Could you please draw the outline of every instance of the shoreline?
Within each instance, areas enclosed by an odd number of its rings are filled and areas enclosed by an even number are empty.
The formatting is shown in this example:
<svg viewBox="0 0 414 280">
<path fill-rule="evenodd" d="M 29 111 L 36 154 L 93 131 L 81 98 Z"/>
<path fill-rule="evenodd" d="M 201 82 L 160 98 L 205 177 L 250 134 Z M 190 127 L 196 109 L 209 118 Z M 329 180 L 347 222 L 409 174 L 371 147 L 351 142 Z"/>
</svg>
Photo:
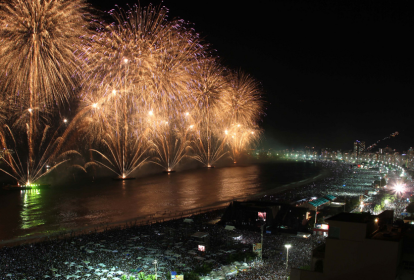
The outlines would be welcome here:
<svg viewBox="0 0 414 280">
<path fill-rule="evenodd" d="M 253 200 L 262 198 L 266 195 L 271 195 L 280 194 L 287 191 L 290 191 L 313 182 L 316 182 L 325 178 L 331 174 L 329 169 L 324 168 L 318 175 L 309 178 L 279 186 L 268 190 L 242 197 L 235 197 L 231 200 L 226 201 L 222 201 L 206 206 L 173 213 L 169 212 L 160 213 L 161 211 L 150 215 L 140 216 L 130 219 L 101 224 L 97 224 L 84 227 L 76 228 L 69 230 L 65 230 L 52 233 L 42 233 L 24 237 L 19 237 L 12 239 L 0 241 L 0 249 L 3 247 L 11 247 L 40 242 L 48 240 L 61 239 L 67 238 L 73 236 L 88 234 L 96 232 L 101 232 L 107 229 L 124 228 L 135 226 L 141 226 L 158 222 L 162 222 L 170 220 L 182 218 L 194 215 L 218 210 L 222 210 L 226 208 L 230 202 L 237 200 L 243 201 L 248 200 Z"/>
<path fill-rule="evenodd" d="M 286 191 L 295 189 L 312 182 L 316 182 L 321 180 L 331 175 L 331 172 L 327 169 L 323 169 L 321 173 L 313 177 L 294 182 L 289 183 L 278 187 L 268 191 L 264 191 L 253 195 L 253 197 L 258 196 L 271 195 L 278 194 L 282 193 Z"/>
</svg>

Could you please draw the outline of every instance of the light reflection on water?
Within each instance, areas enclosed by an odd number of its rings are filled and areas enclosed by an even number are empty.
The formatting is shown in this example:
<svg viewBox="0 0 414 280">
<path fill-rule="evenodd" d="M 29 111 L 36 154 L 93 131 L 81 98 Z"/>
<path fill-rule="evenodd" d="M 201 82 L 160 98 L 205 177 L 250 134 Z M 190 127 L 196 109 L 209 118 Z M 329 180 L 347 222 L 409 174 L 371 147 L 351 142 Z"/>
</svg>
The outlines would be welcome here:
<svg viewBox="0 0 414 280">
<path fill-rule="evenodd" d="M 29 229 L 38 226 L 43 225 L 45 222 L 42 217 L 42 203 L 41 190 L 23 190 L 19 192 L 23 202 L 22 209 L 20 214 L 21 218 L 21 224 L 20 229 Z"/>
<path fill-rule="evenodd" d="M 0 194 L 1 213 L 0 218 L 0 241 L 28 235 L 43 233 L 51 233 L 57 231 L 139 218 L 147 220 L 152 213 L 176 213 L 195 208 L 212 207 L 225 205 L 233 199 L 244 198 L 252 194 L 276 187 L 282 183 L 301 180 L 315 175 L 320 171 L 316 166 L 303 163 L 281 163 L 276 162 L 242 167 L 235 167 L 193 170 L 171 174 L 162 174 L 125 181 L 114 181 L 107 178 L 94 183 L 86 182 L 52 188 L 47 190 L 38 190 L 4 193 Z M 289 174 L 296 174 L 291 178 Z"/>
</svg>

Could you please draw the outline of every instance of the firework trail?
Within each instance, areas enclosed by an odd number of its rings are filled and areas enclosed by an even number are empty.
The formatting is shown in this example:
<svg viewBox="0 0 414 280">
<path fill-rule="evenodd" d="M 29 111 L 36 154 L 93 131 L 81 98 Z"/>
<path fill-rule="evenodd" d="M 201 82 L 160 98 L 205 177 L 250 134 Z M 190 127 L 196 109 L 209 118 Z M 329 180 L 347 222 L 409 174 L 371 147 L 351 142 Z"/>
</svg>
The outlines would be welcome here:
<svg viewBox="0 0 414 280">
<path fill-rule="evenodd" d="M 262 131 L 259 127 L 245 127 L 239 124 L 234 124 L 228 130 L 224 131 L 227 136 L 226 141 L 230 149 L 230 157 L 236 164 L 243 155 L 247 148 L 249 148 L 252 144 L 257 143 L 260 138 Z"/>
<path fill-rule="evenodd" d="M 207 166 L 211 166 L 228 152 L 235 162 L 250 145 L 258 140 L 261 132 L 257 125 L 263 105 L 258 84 L 255 80 L 240 71 L 228 73 L 209 52 L 208 45 L 203 42 L 186 21 L 167 19 L 168 10 L 164 7 L 143 7 L 136 5 L 126 11 L 119 8 L 108 12 L 114 23 L 97 22 L 89 13 L 89 8 L 84 0 L 0 0 L 0 88 L 6 97 L 11 99 L 11 106 L 2 101 L 0 106 L 13 108 L 12 113 L 0 114 L 0 123 L 6 123 L 13 114 L 13 125 L 6 126 L 0 131 L 1 148 L 20 150 L 27 144 L 27 155 L 3 153 L 9 169 L 3 171 L 24 183 L 33 182 L 57 166 L 67 161 L 69 154 L 76 154 L 73 150 L 62 153 L 64 146 L 77 142 L 85 144 L 90 154 L 90 161 L 82 168 L 97 165 L 107 167 L 123 179 L 148 161 L 150 154 L 155 155 L 152 161 L 168 170 L 173 168 L 192 151 L 192 157 Z M 80 109 L 63 133 L 60 127 L 52 134 L 49 127 L 54 120 L 55 111 L 67 103 L 77 88 L 79 75 L 81 79 L 80 96 Z M 25 137 L 14 137 L 23 130 Z M 57 163 L 45 171 L 52 161 Z"/>
<path fill-rule="evenodd" d="M 127 107 L 126 104 L 134 104 L 134 96 L 127 92 L 113 92 L 109 98 L 105 98 L 104 102 L 93 103 L 94 113 L 93 119 L 95 119 L 93 126 L 95 130 L 99 130 L 102 134 L 101 143 L 108 152 L 108 155 L 95 149 L 90 150 L 101 155 L 106 160 L 107 164 L 102 162 L 96 161 L 101 165 L 115 172 L 121 178 L 127 178 L 131 173 L 144 164 L 148 157 L 144 156 L 148 148 L 147 137 L 148 130 L 144 125 L 144 116 L 147 110 L 141 111 L 139 106 Z"/>
<path fill-rule="evenodd" d="M 104 166 L 114 171 L 116 166 L 116 173 L 123 177 L 135 170 L 147 158 L 143 155 L 147 150 L 145 139 L 151 140 L 151 146 L 160 155 L 165 143 L 158 126 L 155 130 L 149 126 L 145 126 L 145 119 L 152 110 L 163 111 L 167 118 L 172 118 L 185 106 L 189 107 L 188 87 L 190 79 L 190 71 L 194 66 L 203 49 L 196 34 L 182 21 L 167 21 L 167 9 L 150 6 L 144 8 L 136 4 L 127 11 L 121 9 L 110 11 L 115 23 L 103 26 L 96 36 L 92 36 L 91 40 L 85 46 L 84 59 L 88 65 L 84 73 L 84 84 L 86 89 L 82 97 L 87 106 L 93 105 L 100 111 L 98 124 L 105 131 L 104 142 L 106 147 L 110 152 L 110 156 L 104 156 L 105 153 L 94 150 L 106 159 L 110 164 Z M 172 126 L 171 131 L 167 131 L 169 144 L 173 138 L 181 134 Z M 146 134 L 150 129 L 152 137 L 148 138 Z M 162 146 L 153 147 L 158 144 Z"/>
<path fill-rule="evenodd" d="M 227 83 L 224 77 L 224 70 L 214 58 L 207 58 L 201 61 L 195 69 L 192 81 L 191 93 L 194 101 L 194 107 L 197 111 L 197 117 L 198 121 L 196 138 L 193 142 L 193 150 L 197 153 L 193 158 L 202 163 L 208 167 L 212 167 L 215 162 L 225 155 L 224 144 L 225 135 L 223 133 L 223 116 L 220 110 L 219 104 L 221 95 L 227 90 Z"/>
<path fill-rule="evenodd" d="M 167 21 L 167 8 L 161 7 L 157 8 L 152 6 L 144 7 L 136 5 L 126 11 L 121 9 L 109 11 L 114 20 L 113 24 L 103 25 L 98 34 L 92 37 L 90 43 L 85 46 L 85 53 L 84 60 L 89 64 L 84 74 L 85 85 L 88 89 L 85 94 L 97 94 L 101 96 L 109 94 L 114 90 L 121 90 L 125 86 L 131 89 L 130 94 L 136 95 L 136 101 L 149 108 L 161 108 L 168 110 L 173 105 L 180 107 L 188 103 L 188 85 L 190 77 L 190 71 L 196 64 L 199 57 L 203 55 L 204 50 L 196 33 L 188 27 L 186 23 L 178 20 Z"/>
<path fill-rule="evenodd" d="M 27 134 L 28 156 L 26 171 L 23 173 L 23 164 L 15 162 L 9 158 L 8 163 L 12 169 L 15 178 L 23 176 L 28 180 L 38 179 L 42 169 L 37 169 L 44 164 L 35 161 L 35 143 L 39 131 L 42 143 L 44 143 L 45 130 L 43 134 L 38 125 L 39 117 L 44 113 L 48 114 L 56 105 L 64 105 L 69 99 L 76 85 L 76 80 L 73 75 L 81 68 L 76 53 L 81 44 L 82 36 L 88 33 L 88 6 L 84 0 L 51 0 L 47 1 L 39 0 L 1 0 L 0 5 L 0 85 L 2 92 L 14 98 L 15 108 L 19 109 L 22 115 L 15 123 L 14 127 L 25 130 Z M 2 131 L 2 142 L 3 148 L 7 146 L 5 132 Z M 20 148 L 15 141 L 11 145 Z M 8 126 L 7 130 L 13 135 Z M 43 155 L 40 160 L 44 160 Z"/>
<path fill-rule="evenodd" d="M 21 160 L 19 154 L 23 149 L 23 154 L 27 154 L 28 151 L 24 151 L 23 147 L 30 147 L 27 145 L 19 145 L 23 141 L 17 142 L 16 139 L 18 139 L 12 132 L 9 126 L 5 125 L 0 132 L 0 143 L 4 149 L 13 152 L 4 154 L 3 160 L 6 164 L 6 169 L 1 168 L 0 170 L 18 181 L 21 185 L 30 185 L 62 164 L 70 160 L 70 155 L 80 155 L 76 150 L 69 150 L 62 153 L 59 148 L 65 140 L 62 136 L 59 136 L 60 127 L 53 133 L 50 132 L 50 126 L 45 126 L 42 132 L 41 137 L 37 138 L 34 144 L 37 148 L 35 152 L 33 160 L 35 163 L 32 168 L 28 169 L 24 161 Z M 11 142 L 11 146 L 7 144 Z"/>
<path fill-rule="evenodd" d="M 243 151 L 253 143 L 257 142 L 261 134 L 261 130 L 258 127 L 257 123 L 260 119 L 262 112 L 263 102 L 259 85 L 252 77 L 240 71 L 236 71 L 227 76 L 228 80 L 229 88 L 222 97 L 220 105 L 223 118 L 226 120 L 226 128 L 225 133 L 227 136 L 227 143 L 230 148 L 231 157 L 235 164 Z"/>
<path fill-rule="evenodd" d="M 180 112 L 174 115 L 170 114 L 163 114 L 162 111 L 155 113 L 151 110 L 151 114 L 148 115 L 150 131 L 149 141 L 151 145 L 151 151 L 155 156 L 152 162 L 164 168 L 165 171 L 169 172 L 173 171 L 176 166 L 186 155 L 188 149 L 190 149 L 191 140 L 195 129 L 195 123 L 189 112 Z"/>
<path fill-rule="evenodd" d="M 221 111 L 227 116 L 227 121 L 229 125 L 236 124 L 240 124 L 244 126 L 251 126 L 257 124 L 262 113 L 263 101 L 261 94 L 262 94 L 259 83 L 250 76 L 241 71 L 237 71 L 227 75 L 229 87 L 229 90 L 225 91 L 220 102 L 222 107 Z"/>
<path fill-rule="evenodd" d="M 0 5 L 0 63 L 1 89 L 14 97 L 17 104 L 23 103 L 29 107 L 24 109 L 36 107 L 53 107 L 56 103 L 62 105 L 66 103 L 72 94 L 76 80 L 73 76 L 80 68 L 79 61 L 76 56 L 79 47 L 83 36 L 88 33 L 88 6 L 84 0 L 6 0 L 1 0 Z"/>
</svg>

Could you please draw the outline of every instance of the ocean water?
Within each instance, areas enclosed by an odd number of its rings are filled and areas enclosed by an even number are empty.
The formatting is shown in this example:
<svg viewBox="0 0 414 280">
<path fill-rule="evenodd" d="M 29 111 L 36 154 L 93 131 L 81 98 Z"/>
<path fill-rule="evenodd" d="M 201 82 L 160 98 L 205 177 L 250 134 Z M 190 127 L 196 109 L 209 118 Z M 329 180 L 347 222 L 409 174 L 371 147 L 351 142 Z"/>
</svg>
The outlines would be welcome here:
<svg viewBox="0 0 414 280">
<path fill-rule="evenodd" d="M 205 168 L 167 174 L 163 173 L 126 181 L 114 181 L 109 178 L 92 181 L 74 182 L 44 190 L 16 191 L 0 191 L 0 240 L 9 240 L 21 237 L 29 237 L 44 234 L 49 234 L 64 230 L 77 229 L 87 227 L 93 228 L 99 225 L 130 220 L 147 220 L 154 214 L 161 217 L 193 209 L 211 208 L 225 205 L 235 199 L 244 199 L 256 193 L 268 191 L 289 183 L 298 181 L 318 175 L 322 169 L 316 164 L 304 162 L 286 162 L 279 161 L 241 166 L 225 167 L 210 169 Z"/>
</svg>

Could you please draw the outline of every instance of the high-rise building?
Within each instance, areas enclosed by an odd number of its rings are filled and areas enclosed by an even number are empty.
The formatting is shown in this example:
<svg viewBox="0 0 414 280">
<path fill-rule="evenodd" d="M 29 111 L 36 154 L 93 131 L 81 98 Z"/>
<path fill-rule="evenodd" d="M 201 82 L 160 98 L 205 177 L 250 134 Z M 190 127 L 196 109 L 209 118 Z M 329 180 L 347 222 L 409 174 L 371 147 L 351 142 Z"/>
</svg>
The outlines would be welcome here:
<svg viewBox="0 0 414 280">
<path fill-rule="evenodd" d="M 365 141 L 360 141 L 356 140 L 354 143 L 354 150 L 352 150 L 356 153 L 362 153 L 365 149 Z"/>
</svg>

